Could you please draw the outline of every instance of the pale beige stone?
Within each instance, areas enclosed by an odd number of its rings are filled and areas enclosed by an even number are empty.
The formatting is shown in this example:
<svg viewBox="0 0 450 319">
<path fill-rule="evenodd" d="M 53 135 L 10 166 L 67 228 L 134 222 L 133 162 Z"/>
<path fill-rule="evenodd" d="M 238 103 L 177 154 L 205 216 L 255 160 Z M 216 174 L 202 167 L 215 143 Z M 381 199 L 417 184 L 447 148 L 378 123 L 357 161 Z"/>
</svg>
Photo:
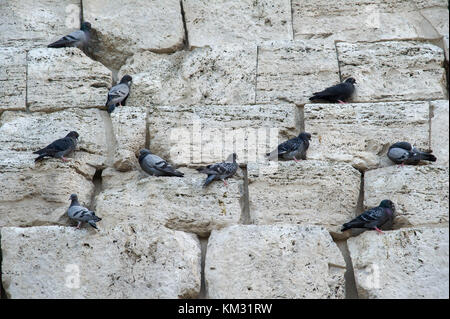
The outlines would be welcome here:
<svg viewBox="0 0 450 319">
<path fill-rule="evenodd" d="M 8 47 L 0 47 L 0 66 L 1 64 L 0 73 L 0 112 L 7 110 L 26 110 L 26 53 L 24 50 Z"/>
<path fill-rule="evenodd" d="M 287 225 L 236 225 L 212 232 L 208 242 L 205 264 L 205 274 L 207 293 L 208 298 L 313 298 L 345 298 L 344 283 L 345 262 L 338 248 L 327 231 L 323 227 L 311 226 Z"/>
<path fill-rule="evenodd" d="M 430 43 L 415 41 L 386 41 L 383 42 L 368 43 L 364 42 L 356 43 L 337 42 L 338 56 L 342 78 L 354 77 L 357 83 L 353 101 L 362 102 L 384 101 L 444 99 L 447 97 L 446 88 L 445 70 L 443 66 L 444 60 L 444 50 Z"/>
<path fill-rule="evenodd" d="M 292 161 L 286 162 L 277 162 L 275 166 L 253 165 L 248 166 L 250 217 L 253 223 L 258 224 L 288 223 L 295 224 L 311 224 L 323 226 L 334 232 L 339 231 L 342 224 L 348 221 L 353 215 L 356 210 L 360 188 L 361 177 L 359 172 L 347 164 L 308 160 L 296 163 Z"/>
<path fill-rule="evenodd" d="M 436 164 L 448 166 L 449 164 L 449 100 L 442 100 L 440 101 L 434 101 L 430 102 L 431 108 L 431 148 L 433 152 L 437 159 Z"/>
<path fill-rule="evenodd" d="M 429 149 L 429 102 L 380 102 L 378 103 L 338 104 L 308 104 L 304 106 L 305 131 L 311 133 L 312 137 L 307 155 L 311 159 L 323 159 L 346 162 L 361 170 L 365 170 L 393 164 L 386 156 L 389 146 L 396 142 L 407 141 L 424 150 Z"/>
<path fill-rule="evenodd" d="M 449 295 L 449 233 L 448 228 L 435 228 L 417 227 L 386 232 L 382 235 L 375 232 L 366 232 L 347 241 L 354 269 L 359 298 L 380 299 L 420 299 L 439 298 L 448 299 Z"/>
<path fill-rule="evenodd" d="M 272 40 L 292 40 L 292 31 L 291 8 L 289 0 L 274 1 L 266 0 L 242 0 L 238 1 L 216 0 L 182 0 L 185 13 L 186 24 L 190 46 L 199 47 L 220 43 L 241 42 L 239 43 L 258 42 Z"/>
<path fill-rule="evenodd" d="M 194 235 L 151 225 L 143 225 L 132 221 L 107 231 L 95 232 L 94 228 L 83 228 L 79 231 L 74 228 L 57 226 L 22 228 L 1 228 L 2 264 L 2 280 L 7 296 L 14 299 L 61 298 L 195 298 L 200 290 L 200 243 Z M 98 223 L 99 229 L 103 220 Z"/>
<path fill-rule="evenodd" d="M 444 7 L 431 7 L 421 10 L 421 13 L 425 19 L 431 23 L 439 35 L 443 36 L 445 35 L 449 36 L 449 16 L 448 1 Z"/>
<path fill-rule="evenodd" d="M 417 226 L 441 224 L 448 225 L 449 217 L 448 208 L 449 210 L 449 168 L 432 164 L 427 165 L 415 166 L 405 165 L 404 167 L 394 166 L 373 170 L 367 171 L 364 176 L 364 203 L 365 207 L 371 207 L 378 206 L 381 201 L 385 199 L 390 199 L 395 204 L 396 210 L 396 218 L 394 221 L 394 228 L 405 225 Z"/>
</svg>

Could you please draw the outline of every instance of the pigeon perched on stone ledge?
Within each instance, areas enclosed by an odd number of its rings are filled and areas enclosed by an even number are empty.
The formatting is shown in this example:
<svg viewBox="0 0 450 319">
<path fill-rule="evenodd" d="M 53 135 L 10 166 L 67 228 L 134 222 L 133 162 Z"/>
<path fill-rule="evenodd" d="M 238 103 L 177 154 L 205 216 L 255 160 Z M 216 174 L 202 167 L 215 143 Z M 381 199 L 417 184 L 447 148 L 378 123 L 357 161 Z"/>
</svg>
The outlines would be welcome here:
<svg viewBox="0 0 450 319">
<path fill-rule="evenodd" d="M 344 81 L 344 82 L 325 89 L 325 90 L 318 92 L 313 93 L 313 96 L 308 99 L 312 101 L 317 100 L 323 100 L 335 103 L 339 102 L 340 103 L 345 103 L 353 94 L 355 90 L 354 84 L 357 83 L 355 79 L 350 77 Z"/>
<path fill-rule="evenodd" d="M 414 147 L 408 142 L 397 142 L 390 146 L 387 155 L 390 160 L 397 164 L 404 165 L 417 165 L 422 160 L 434 162 L 438 159 L 430 153 L 433 151 L 422 151 Z"/>
<path fill-rule="evenodd" d="M 44 148 L 37 151 L 33 152 L 33 154 L 40 154 L 36 159 L 35 157 L 35 162 L 42 160 L 46 156 L 48 157 L 61 158 L 61 160 L 65 162 L 68 160 L 64 156 L 75 150 L 77 143 L 77 139 L 79 135 L 76 131 L 72 131 L 66 135 L 66 137 L 57 140 L 53 142 Z"/>
<path fill-rule="evenodd" d="M 85 222 L 89 223 L 93 228 L 98 229 L 95 223 L 101 220 L 101 218 L 96 216 L 95 212 L 91 211 L 84 207 L 80 205 L 79 201 L 78 203 L 78 198 L 76 194 L 72 194 L 70 197 L 71 202 L 70 206 L 67 211 L 68 216 L 72 219 L 77 221 L 78 223 L 77 227 L 75 228 L 79 229 L 82 223 Z"/>
<path fill-rule="evenodd" d="M 87 49 L 89 40 L 90 40 L 91 24 L 88 22 L 83 22 L 81 25 L 80 30 L 77 30 L 48 45 L 48 49 L 49 48 L 76 47 L 84 51 Z"/>
<path fill-rule="evenodd" d="M 185 174 L 173 168 L 169 163 L 158 156 L 153 154 L 147 149 L 141 149 L 139 157 L 139 163 L 142 169 L 147 173 L 151 175 L 160 176 L 172 176 L 183 177 Z"/>
<path fill-rule="evenodd" d="M 212 182 L 216 180 L 222 180 L 227 187 L 226 179 L 233 176 L 237 172 L 238 166 L 236 161 L 237 157 L 236 153 L 232 153 L 234 154 L 229 155 L 226 161 L 224 162 L 209 165 L 203 168 L 198 168 L 197 170 L 202 173 L 204 173 L 208 175 L 202 187 L 205 188 Z"/>
<path fill-rule="evenodd" d="M 125 106 L 126 101 L 129 95 L 132 78 L 130 75 L 124 75 L 121 80 L 120 83 L 114 86 L 109 90 L 106 105 L 108 113 L 112 113 L 117 105 L 121 106 Z"/>
<path fill-rule="evenodd" d="M 309 140 L 311 140 L 311 133 L 302 132 L 296 137 L 282 143 L 275 150 L 271 152 L 266 154 L 269 160 L 281 159 L 286 160 L 293 160 L 297 162 L 300 159 L 304 159 L 306 156 L 306 152 L 309 147 Z"/>
</svg>

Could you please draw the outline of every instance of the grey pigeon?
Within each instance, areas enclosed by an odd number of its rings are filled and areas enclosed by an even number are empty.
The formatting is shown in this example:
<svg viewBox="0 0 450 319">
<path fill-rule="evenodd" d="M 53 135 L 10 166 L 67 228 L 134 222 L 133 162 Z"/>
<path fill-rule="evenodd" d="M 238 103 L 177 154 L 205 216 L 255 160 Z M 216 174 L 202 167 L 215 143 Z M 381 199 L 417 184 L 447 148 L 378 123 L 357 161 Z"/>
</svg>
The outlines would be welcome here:
<svg viewBox="0 0 450 319">
<path fill-rule="evenodd" d="M 132 78 L 130 75 L 124 75 L 121 80 L 120 83 L 114 86 L 109 90 L 106 105 L 108 113 L 112 113 L 116 106 L 121 105 L 125 106 L 126 101 L 129 95 Z"/>
<path fill-rule="evenodd" d="M 77 30 L 48 45 L 49 48 L 73 47 L 76 47 L 84 51 L 87 49 L 89 41 L 91 37 L 91 24 L 88 22 L 83 22 L 81 25 L 80 30 Z"/>
<path fill-rule="evenodd" d="M 390 146 L 387 155 L 390 160 L 397 164 L 417 165 L 422 160 L 434 162 L 438 159 L 430 153 L 433 151 L 422 151 L 414 147 L 408 142 L 397 142 Z"/>
<path fill-rule="evenodd" d="M 153 154 L 147 149 L 141 149 L 139 157 L 139 163 L 142 169 L 146 172 L 151 175 L 162 176 L 174 176 L 183 177 L 185 174 L 175 169 L 168 163 L 164 160 L 158 156 Z"/>
<path fill-rule="evenodd" d="M 309 140 L 311 140 L 311 133 L 302 132 L 296 137 L 282 143 L 275 150 L 265 155 L 269 157 L 269 160 L 273 160 L 277 158 L 285 160 L 293 160 L 298 162 L 298 159 L 304 159 L 306 156 L 306 152 L 309 147 Z"/>
<path fill-rule="evenodd" d="M 68 217 L 78 222 L 78 224 L 76 228 L 79 229 L 82 223 L 86 221 L 90 225 L 96 229 L 98 229 L 95 223 L 101 220 L 101 218 L 96 216 L 95 212 L 91 211 L 84 207 L 80 205 L 79 201 L 78 203 L 78 198 L 76 194 L 72 194 L 70 197 L 71 202 L 70 206 L 67 211 Z"/>
<path fill-rule="evenodd" d="M 61 158 L 61 160 L 65 162 L 68 161 L 64 156 L 75 150 L 77 143 L 77 139 L 79 135 L 76 131 L 72 131 L 66 135 L 66 137 L 57 140 L 53 142 L 44 148 L 37 151 L 33 152 L 33 154 L 40 154 L 36 159 L 35 157 L 35 162 L 42 160 L 46 156 L 48 157 Z"/>
<path fill-rule="evenodd" d="M 393 222 L 395 215 L 395 206 L 393 202 L 389 200 L 383 200 L 378 207 L 370 208 L 372 209 L 367 210 L 357 217 L 349 222 L 344 224 L 341 230 L 342 231 L 353 228 L 362 228 L 375 230 L 380 233 L 383 232 L 379 229 L 384 226 L 391 226 Z"/>
<path fill-rule="evenodd" d="M 337 102 L 342 103 L 346 101 L 351 97 L 355 90 L 354 84 L 357 83 L 355 79 L 350 77 L 342 83 L 329 87 L 322 91 L 313 93 L 313 96 L 308 99 L 312 101 L 315 100 L 323 100 L 335 103 Z"/>
<path fill-rule="evenodd" d="M 236 172 L 238 168 L 238 165 L 236 161 L 237 157 L 236 153 L 232 153 L 234 154 L 229 155 L 226 161 L 224 162 L 209 165 L 203 168 L 199 168 L 197 169 L 199 172 L 207 174 L 207 177 L 203 185 L 203 188 L 207 187 L 212 181 L 217 180 L 222 180 L 227 187 L 226 179 L 233 176 Z"/>
</svg>

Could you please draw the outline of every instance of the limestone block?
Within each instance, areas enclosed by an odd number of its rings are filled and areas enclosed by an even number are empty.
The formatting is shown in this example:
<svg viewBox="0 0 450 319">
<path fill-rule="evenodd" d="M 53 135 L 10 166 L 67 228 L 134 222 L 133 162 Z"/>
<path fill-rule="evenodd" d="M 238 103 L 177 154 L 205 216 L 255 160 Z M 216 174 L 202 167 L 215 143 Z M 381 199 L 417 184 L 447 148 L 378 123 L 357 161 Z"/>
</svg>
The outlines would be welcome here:
<svg viewBox="0 0 450 319">
<path fill-rule="evenodd" d="M 310 132 L 312 137 L 307 155 L 308 159 L 323 159 L 346 162 L 361 170 L 373 169 L 382 166 L 394 165 L 386 156 L 389 146 L 396 142 L 407 141 L 424 150 L 429 149 L 429 102 L 381 102 L 379 103 L 332 104 L 308 104 L 304 106 L 305 131 Z"/>
<path fill-rule="evenodd" d="M 440 101 L 434 101 L 430 102 L 431 108 L 431 149 L 433 150 L 433 154 L 438 158 L 436 164 L 448 166 L 449 164 L 449 100 L 442 100 Z"/>
<path fill-rule="evenodd" d="M 332 231 L 339 231 L 342 224 L 348 221 L 353 216 L 357 206 L 361 180 L 360 173 L 348 164 L 308 160 L 297 163 L 293 161 L 285 162 L 277 162 L 277 166 L 271 167 L 260 165 L 248 165 L 250 216 L 253 223 L 258 224 L 288 223 L 295 224 L 311 224 L 323 226 Z"/>
<path fill-rule="evenodd" d="M 260 0 L 256 1 L 250 0 L 233 1 L 219 0 L 183 0 L 183 6 L 185 14 L 186 24 L 190 46 L 199 47 L 219 43 L 225 43 L 238 42 L 243 43 L 254 42 L 258 42 L 270 40 L 292 40 L 292 31 L 291 8 L 289 0 L 274 1 L 266 0 Z"/>
<path fill-rule="evenodd" d="M 111 71 L 98 62 L 94 61 L 85 55 L 81 50 L 74 48 L 64 48 L 58 49 L 47 48 L 31 50 L 28 54 L 28 75 L 27 79 L 28 91 L 28 103 L 31 111 L 52 111 L 70 108 L 104 107 L 108 91 L 111 84 Z"/>
<path fill-rule="evenodd" d="M 195 49 L 191 51 L 180 51 L 170 55 L 147 52 L 137 53 L 131 58 L 127 60 L 127 64 L 122 67 L 119 73 L 119 77 L 130 73 L 133 77 L 133 82 L 129 99 L 126 101 L 130 105 L 138 105 L 147 106 L 151 104 L 159 105 L 164 104 L 243 104 L 254 103 L 255 99 L 256 68 L 257 60 L 257 49 L 255 45 L 243 45 L 218 45 Z"/>
<path fill-rule="evenodd" d="M 353 265 L 359 298 L 382 299 L 408 299 L 443 298 L 448 299 L 449 295 L 449 233 L 448 228 L 435 228 L 417 227 L 386 232 L 382 235 L 375 232 L 366 232 L 347 241 Z"/>
<path fill-rule="evenodd" d="M 274 41 L 260 45 L 258 53 L 258 66 L 256 96 L 256 102 L 262 102 L 284 100 L 292 101 L 298 104 L 308 103 L 308 99 L 312 94 L 335 83 L 339 83 L 338 65 L 335 48 L 334 44 L 330 45 L 323 42 L 313 41 Z"/>
<path fill-rule="evenodd" d="M 338 56 L 342 78 L 353 77 L 357 80 L 356 91 L 353 97 L 353 101 L 363 102 L 384 101 L 446 99 L 446 86 L 443 49 L 429 43 L 414 41 L 385 41 L 387 42 L 363 43 L 347 43 L 343 42 L 337 43 Z"/>
<path fill-rule="evenodd" d="M 150 150 L 156 154 L 178 165 L 207 164 L 224 161 L 230 153 L 237 152 L 237 163 L 242 163 L 266 161 L 265 154 L 271 151 L 283 140 L 298 135 L 298 128 L 300 121 L 300 113 L 294 104 L 283 103 L 281 104 L 241 105 L 230 105 L 224 106 L 216 105 L 174 106 L 155 106 L 150 108 L 149 117 Z"/>
<path fill-rule="evenodd" d="M 131 222 L 116 227 L 109 231 L 95 232 L 94 228 L 77 230 L 71 227 L 51 226 L 24 228 L 7 227 L 1 229 L 2 262 L 2 283 L 8 297 L 28 299 L 37 298 L 90 298 L 196 298 L 200 289 L 200 243 L 194 235 L 159 227 Z"/>
<path fill-rule="evenodd" d="M 396 218 L 394 221 L 394 228 L 398 225 L 419 226 L 423 225 L 448 224 L 449 219 L 449 215 L 448 211 L 449 207 L 449 168 L 432 164 L 433 165 L 409 166 L 402 167 L 394 166 L 374 170 L 366 171 L 364 178 L 364 206 L 369 207 L 378 206 L 381 201 L 385 199 L 389 199 L 393 201 L 396 207 Z"/>
<path fill-rule="evenodd" d="M 26 52 L 20 49 L 5 47 L 0 47 L 0 66 L 1 64 L 0 73 L 0 112 L 7 110 L 26 110 Z"/>
<path fill-rule="evenodd" d="M 239 298 L 246 299 L 259 298 L 263 299 L 268 298 L 324 298 L 331 299 L 345 297 L 344 282 L 345 262 L 338 248 L 327 231 L 323 227 L 311 226 L 287 225 L 236 225 L 212 232 L 208 242 L 205 264 L 205 275 L 208 298 Z"/>
</svg>

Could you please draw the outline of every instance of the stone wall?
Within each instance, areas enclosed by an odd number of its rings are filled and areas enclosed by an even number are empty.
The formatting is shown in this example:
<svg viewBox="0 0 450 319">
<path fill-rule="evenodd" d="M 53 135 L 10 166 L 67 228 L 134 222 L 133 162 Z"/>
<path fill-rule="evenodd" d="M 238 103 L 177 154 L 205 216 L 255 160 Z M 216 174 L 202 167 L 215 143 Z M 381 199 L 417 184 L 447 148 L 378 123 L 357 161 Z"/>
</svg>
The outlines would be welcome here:
<svg viewBox="0 0 450 319">
<path fill-rule="evenodd" d="M 0 247 L 2 298 L 448 298 L 449 280 L 449 199 L 448 2 L 412 0 L 341 1 L 293 0 L 135 0 L 125 1 L 51 0 L 27 1 L 4 0 L 0 2 L 0 147 Z M 340 225 L 388 197 L 395 203 L 398 215 L 392 229 L 384 233 L 340 233 Z M 435 152 L 438 162 L 416 167 L 397 167 L 386 158 L 387 146 L 402 139 Z M 263 154 L 304 130 L 313 135 L 305 161 L 267 164 Z M 34 164 L 32 152 L 75 129 L 81 134 L 77 149 L 66 164 L 54 158 Z M 223 160 L 235 150 L 241 168 L 226 186 L 218 182 L 205 189 L 200 188 L 205 177 L 194 169 L 199 166 Z M 184 178 L 149 177 L 138 167 L 137 154 L 143 146 L 164 157 L 186 174 Z M 350 104 L 309 104 L 310 94 L 352 76 L 357 79 L 357 90 Z M 91 22 L 96 41 L 87 53 L 73 48 L 47 49 L 46 45 L 80 26 L 80 19 Z M 85 226 L 76 231 L 65 213 L 71 193 L 77 193 L 82 203 L 100 215 L 99 232 Z M 108 90 L 124 73 L 134 76 L 127 107 L 119 107 L 109 116 L 104 106 Z"/>
</svg>

